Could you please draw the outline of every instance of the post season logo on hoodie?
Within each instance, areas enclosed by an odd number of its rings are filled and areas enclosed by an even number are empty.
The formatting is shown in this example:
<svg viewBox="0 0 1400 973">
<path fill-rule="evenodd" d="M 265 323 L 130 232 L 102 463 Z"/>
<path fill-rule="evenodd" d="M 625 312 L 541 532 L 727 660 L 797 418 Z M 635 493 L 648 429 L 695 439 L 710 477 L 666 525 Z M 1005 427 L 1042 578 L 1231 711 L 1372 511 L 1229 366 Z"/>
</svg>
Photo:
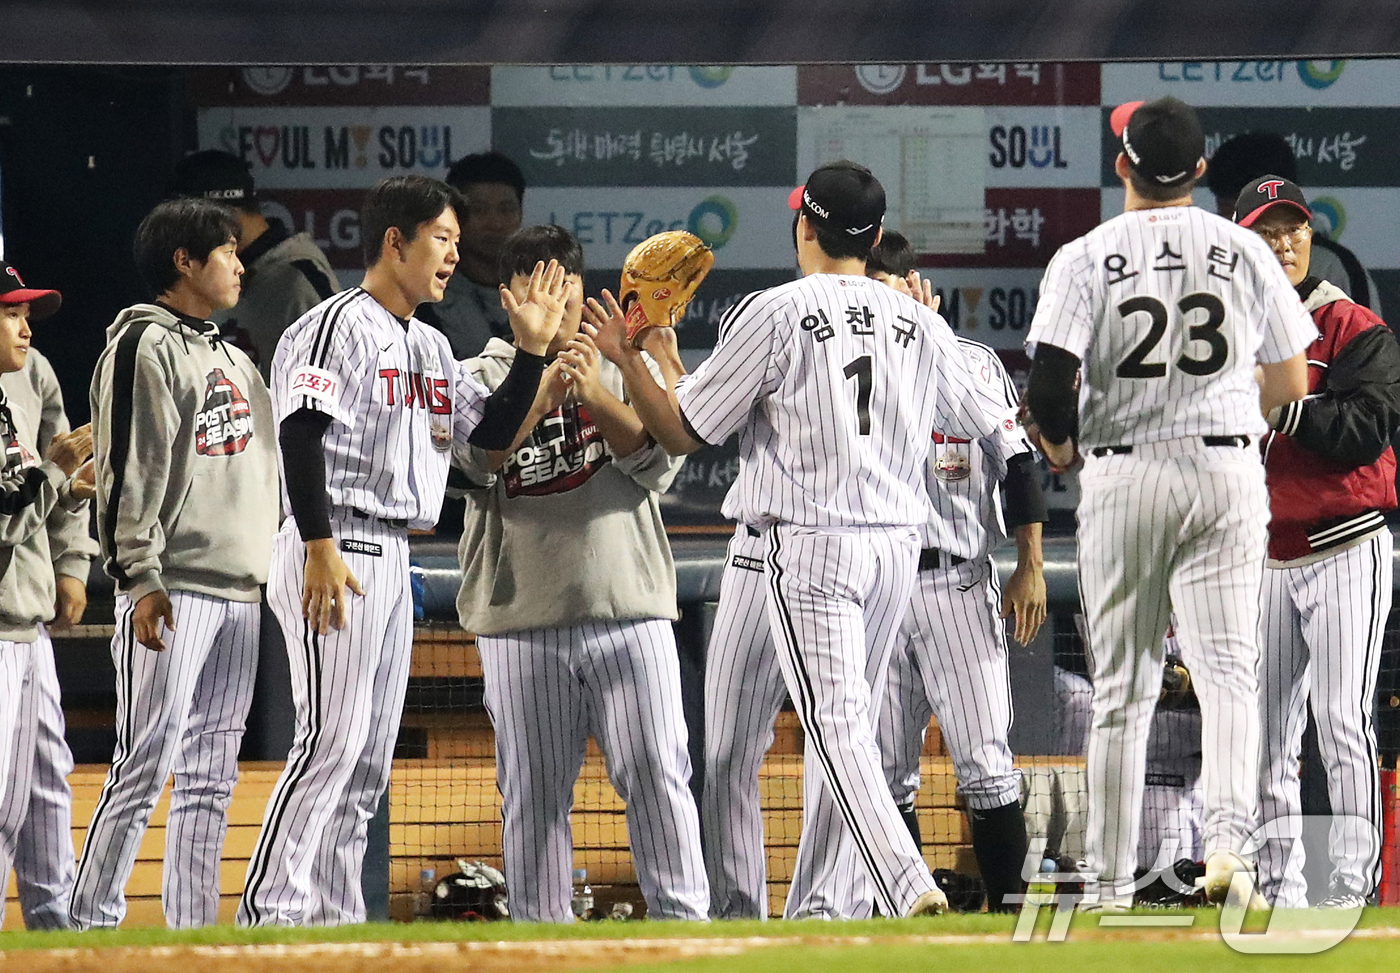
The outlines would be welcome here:
<svg viewBox="0 0 1400 973">
<path fill-rule="evenodd" d="M 203 405 L 195 417 L 195 449 L 198 454 L 208 456 L 228 456 L 242 453 L 253 436 L 253 423 L 250 405 L 239 388 L 227 378 L 222 369 L 216 367 L 208 374 Z"/>
</svg>

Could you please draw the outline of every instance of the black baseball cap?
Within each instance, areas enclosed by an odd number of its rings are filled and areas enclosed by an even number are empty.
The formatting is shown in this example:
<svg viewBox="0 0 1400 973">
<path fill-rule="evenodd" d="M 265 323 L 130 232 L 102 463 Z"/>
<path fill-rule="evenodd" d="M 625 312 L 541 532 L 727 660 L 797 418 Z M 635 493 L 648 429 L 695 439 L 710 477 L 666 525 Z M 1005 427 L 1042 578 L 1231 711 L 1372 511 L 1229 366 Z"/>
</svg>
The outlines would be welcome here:
<svg viewBox="0 0 1400 973">
<path fill-rule="evenodd" d="M 36 289 L 26 287 L 17 270 L 7 262 L 0 261 L 0 304 L 14 305 L 24 303 L 30 304 L 29 320 L 35 321 L 48 317 L 58 310 L 62 301 L 61 295 L 58 291 L 50 289 Z"/>
<path fill-rule="evenodd" d="M 1194 178 L 1197 166 L 1204 154 L 1205 142 L 1198 118 L 1192 108 L 1174 97 L 1165 97 L 1151 102 L 1131 102 L 1118 106 L 1110 115 L 1110 126 L 1115 136 L 1120 138 L 1123 151 L 1134 171 L 1151 183 L 1165 187 L 1183 185 Z"/>
<path fill-rule="evenodd" d="M 1292 207 L 1301 213 L 1304 218 L 1310 220 L 1311 216 L 1304 194 L 1295 183 L 1280 176 L 1270 174 L 1257 179 L 1245 186 L 1237 198 L 1234 209 L 1234 221 L 1243 227 L 1250 227 L 1266 210 L 1278 205 Z"/>
<path fill-rule="evenodd" d="M 249 163 L 229 153 L 219 150 L 205 150 L 185 156 L 176 166 L 171 185 L 171 196 L 203 198 L 248 210 L 254 209 L 255 189 Z"/>
<path fill-rule="evenodd" d="M 872 244 L 882 224 L 886 209 L 886 196 L 882 185 L 869 169 L 849 161 L 839 161 L 824 165 L 813 171 L 803 186 L 798 187 L 789 195 L 789 206 L 827 229 L 854 237 L 868 236 Z"/>
</svg>

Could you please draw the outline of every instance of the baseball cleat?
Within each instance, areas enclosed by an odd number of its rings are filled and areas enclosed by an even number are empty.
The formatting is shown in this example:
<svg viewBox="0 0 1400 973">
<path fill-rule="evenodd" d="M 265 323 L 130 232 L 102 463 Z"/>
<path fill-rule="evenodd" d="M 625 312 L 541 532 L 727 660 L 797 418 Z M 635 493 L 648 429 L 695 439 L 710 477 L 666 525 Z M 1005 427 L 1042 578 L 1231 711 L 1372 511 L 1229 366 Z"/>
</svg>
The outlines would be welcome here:
<svg viewBox="0 0 1400 973">
<path fill-rule="evenodd" d="M 948 912 L 948 901 L 946 896 L 942 891 L 935 888 L 920 895 L 908 912 L 907 917 L 942 914 Z"/>
<path fill-rule="evenodd" d="M 1316 909 L 1360 909 L 1366 907 L 1368 903 L 1365 897 L 1360 894 L 1340 886 L 1334 886 L 1328 895 L 1312 907 Z"/>
</svg>

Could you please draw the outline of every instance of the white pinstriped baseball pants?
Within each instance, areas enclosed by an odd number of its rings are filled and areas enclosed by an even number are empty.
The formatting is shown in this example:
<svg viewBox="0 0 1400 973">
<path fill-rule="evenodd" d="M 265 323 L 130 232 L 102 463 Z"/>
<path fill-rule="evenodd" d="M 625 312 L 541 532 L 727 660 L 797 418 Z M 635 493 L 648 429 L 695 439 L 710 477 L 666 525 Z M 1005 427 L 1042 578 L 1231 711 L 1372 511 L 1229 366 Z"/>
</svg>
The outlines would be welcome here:
<svg viewBox="0 0 1400 973">
<path fill-rule="evenodd" d="M 767 531 L 768 613 L 782 671 L 808 739 L 808 751 L 815 759 L 804 770 L 804 828 L 798 854 L 799 869 L 810 868 L 811 888 L 829 890 L 834 913 L 844 901 L 855 871 L 864 873 L 883 915 L 903 916 L 935 884 L 898 811 L 883 773 L 876 732 L 890 650 L 915 580 L 919 545 L 914 528 L 833 529 L 778 524 Z M 795 917 L 791 892 L 786 916 Z"/>
<path fill-rule="evenodd" d="M 1103 899 L 1130 898 L 1137 856 L 1148 734 L 1162 682 L 1165 633 L 1174 610 L 1177 640 L 1199 698 L 1202 717 L 1203 844 L 1205 851 L 1242 851 L 1258 817 L 1259 703 L 1259 611 L 1269 505 L 1262 466 L 1255 448 L 1205 446 L 1199 437 L 1133 447 L 1133 453 L 1087 458 L 1080 476 L 1081 498 L 1077 513 L 1080 587 L 1089 632 L 1093 690 L 1088 750 L 1087 870 L 1097 875 Z"/>
<path fill-rule="evenodd" d="M 285 636 L 297 726 L 286 766 L 269 799 L 237 914 L 238 925 L 335 925 L 365 922 L 366 911 L 361 883 L 368 825 L 388 784 L 412 656 L 413 616 L 406 532 L 372 519 L 332 520 L 337 547 L 345 536 L 362 542 L 360 552 L 339 551 L 366 594 L 348 596 L 345 628 L 321 636 L 312 631 L 301 613 L 305 550 L 294 521 L 288 517 L 274 540 L 267 596 Z"/>
<path fill-rule="evenodd" d="M 0 800 L 0 917 L 3 913 L 5 879 L 12 865 L 16 875 L 19 900 L 26 927 L 32 930 L 64 929 L 69 926 L 68 909 L 76 866 L 72 836 L 72 794 L 66 778 L 75 765 L 64 735 L 65 726 L 52 644 L 43 625 L 33 646 L 32 666 L 24 683 L 13 758 L 8 783 Z"/>
<path fill-rule="evenodd" d="M 1000 589 L 994 563 L 989 559 L 919 573 L 909 610 L 900 627 L 889 667 L 886 700 L 879 717 L 879 733 L 884 769 L 897 804 L 904 806 L 915 799 L 920 785 L 920 758 L 930 717 L 938 716 L 940 730 L 954 763 L 960 793 L 969 807 L 983 811 L 1000 807 L 1020 798 L 1020 780 L 1008 742 L 1013 715 L 1005 625 L 1000 616 Z"/>
<path fill-rule="evenodd" d="M 707 650 L 704 691 L 705 729 L 704 786 L 700 805 L 706 867 L 711 889 L 710 916 L 715 919 L 768 918 L 766 851 L 759 785 L 760 766 L 774 739 L 773 727 L 787 692 L 769 629 L 766 602 L 765 541 L 740 524 L 728 545 L 716 612 Z"/>
<path fill-rule="evenodd" d="M 593 621 L 566 628 L 525 630 L 477 638 L 485 683 L 485 701 L 496 731 L 497 777 L 502 796 L 504 868 L 513 919 L 540 922 L 570 922 L 573 851 L 569 814 L 590 731 L 605 756 L 610 781 L 627 805 L 628 832 L 637 876 L 651 919 L 705 920 L 710 900 L 700 845 L 698 812 L 689 785 L 691 770 L 680 692 L 680 673 L 672 623 L 664 618 L 620 621 Z"/>
<path fill-rule="evenodd" d="M 1362 543 L 1307 566 L 1264 570 L 1263 652 L 1260 675 L 1263 739 L 1260 781 L 1263 823 L 1302 813 L 1298 761 L 1309 704 L 1314 714 L 1333 816 L 1328 843 L 1333 865 L 1332 882 L 1366 897 L 1376 890 L 1380 869 L 1380 783 L 1373 711 L 1383 635 L 1392 600 L 1393 540 L 1387 528 Z M 1262 894 L 1277 906 L 1305 908 L 1308 890 L 1303 875 L 1305 857 L 1301 843 L 1271 838 L 1259 851 L 1259 875 Z"/>
<path fill-rule="evenodd" d="M 117 674 L 117 748 L 84 843 L 69 911 L 75 929 L 117 926 L 127 913 L 124 891 L 155 804 L 173 771 L 174 779 L 166 832 L 162 901 L 167 923 L 176 929 L 207 925 L 218 922 L 221 853 L 227 824 L 226 812 L 237 776 L 237 756 L 249 709 L 256 668 L 260 622 L 259 602 L 237 602 L 179 590 L 169 592 L 177 630 L 165 634 L 167 649 L 158 653 L 136 642 L 132 622 L 135 606 L 120 592 L 116 600 L 116 628 L 111 647 Z"/>
</svg>

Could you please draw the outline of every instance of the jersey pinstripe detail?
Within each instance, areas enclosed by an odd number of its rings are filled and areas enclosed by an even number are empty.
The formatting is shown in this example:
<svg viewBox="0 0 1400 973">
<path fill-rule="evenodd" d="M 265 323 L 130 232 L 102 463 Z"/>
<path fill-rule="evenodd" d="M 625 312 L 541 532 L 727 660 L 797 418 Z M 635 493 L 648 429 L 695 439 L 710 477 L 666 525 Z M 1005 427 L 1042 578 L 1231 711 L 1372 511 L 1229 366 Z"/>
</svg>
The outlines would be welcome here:
<svg viewBox="0 0 1400 973">
<path fill-rule="evenodd" d="M 1126 212 L 1058 250 L 1041 282 L 1041 296 L 1027 336 L 1027 345 L 1050 344 L 1076 355 L 1084 363 L 1080 397 L 1080 447 L 1154 442 L 1191 436 L 1262 435 L 1268 428 L 1259 412 L 1254 363 L 1280 362 L 1306 349 L 1317 334 L 1314 325 L 1269 248 L 1254 232 L 1193 207 L 1168 207 Z"/>
</svg>

